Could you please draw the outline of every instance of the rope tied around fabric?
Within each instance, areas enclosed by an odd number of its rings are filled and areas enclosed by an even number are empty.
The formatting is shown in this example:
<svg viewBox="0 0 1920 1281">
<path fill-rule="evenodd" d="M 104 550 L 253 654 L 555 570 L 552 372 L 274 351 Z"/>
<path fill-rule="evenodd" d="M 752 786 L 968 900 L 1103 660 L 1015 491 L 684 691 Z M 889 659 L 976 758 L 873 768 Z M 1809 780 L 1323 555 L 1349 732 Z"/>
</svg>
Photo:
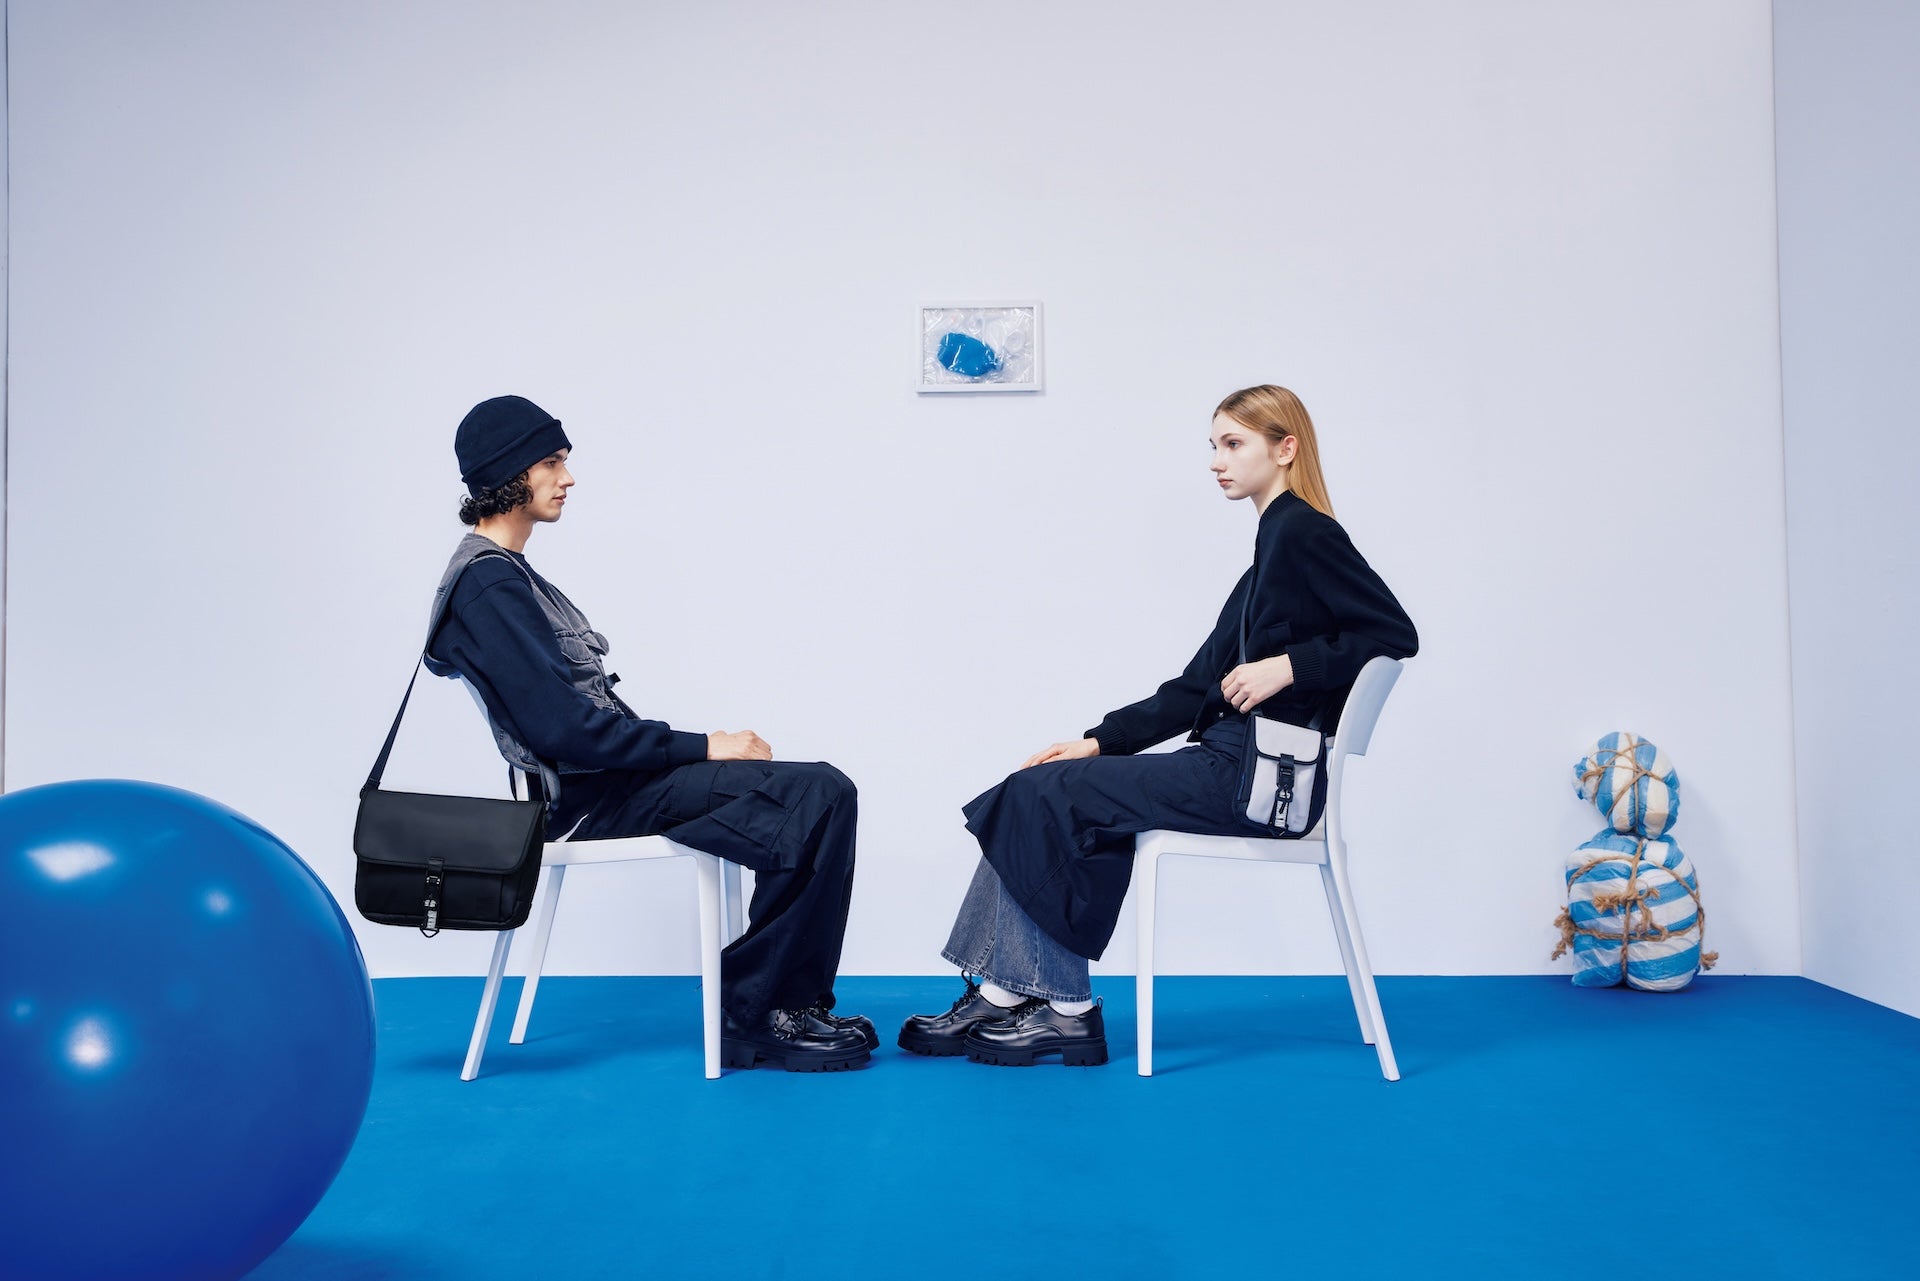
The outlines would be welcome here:
<svg viewBox="0 0 1920 1281">
<path fill-rule="evenodd" d="M 1573 948 L 1578 934 L 1610 942 L 1617 937 L 1620 941 L 1620 982 L 1628 981 L 1629 945 L 1638 942 L 1662 942 L 1681 932 L 1655 923 L 1647 900 L 1659 892 L 1640 883 L 1639 869 L 1648 838 L 1636 835 L 1634 853 L 1610 852 L 1585 862 L 1566 878 L 1569 886 L 1602 865 L 1624 859 L 1629 863 L 1629 877 L 1624 891 L 1594 894 L 1591 901 L 1596 911 L 1610 913 L 1625 907 L 1619 935 L 1573 922 L 1570 904 L 1562 909 L 1555 923 L 1560 931 L 1560 941 L 1549 959 L 1556 960 Z M 1717 963 L 1718 953 L 1704 950 L 1705 909 L 1696 884 L 1669 869 L 1662 867 L 1693 899 L 1696 920 L 1688 929 L 1697 930 L 1701 941 L 1700 970 L 1709 970 Z M 1634 928 L 1635 908 L 1640 913 L 1641 927 Z"/>
<path fill-rule="evenodd" d="M 1605 776 L 1623 763 L 1630 769 L 1631 775 L 1624 788 L 1617 789 L 1604 813 L 1609 823 L 1613 823 L 1613 808 L 1625 799 L 1630 817 L 1633 812 L 1635 794 L 1644 781 L 1647 786 L 1646 795 L 1650 798 L 1655 784 L 1665 791 L 1669 786 L 1665 777 L 1639 762 L 1638 751 L 1642 746 L 1653 746 L 1635 734 L 1620 732 L 1622 744 L 1614 747 L 1597 746 L 1580 778 L 1578 790 L 1579 794 L 1598 803 L 1601 793 L 1601 784 Z M 1654 759 L 1660 759 L 1657 747 Z"/>
</svg>

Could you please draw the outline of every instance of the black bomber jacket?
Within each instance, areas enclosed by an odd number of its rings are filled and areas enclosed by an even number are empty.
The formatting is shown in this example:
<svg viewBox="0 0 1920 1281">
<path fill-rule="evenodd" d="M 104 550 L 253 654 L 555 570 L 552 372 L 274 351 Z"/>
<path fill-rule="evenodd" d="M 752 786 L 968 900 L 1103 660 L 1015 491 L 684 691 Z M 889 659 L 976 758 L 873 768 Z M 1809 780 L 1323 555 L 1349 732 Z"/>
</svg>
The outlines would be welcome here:
<svg viewBox="0 0 1920 1281">
<path fill-rule="evenodd" d="M 1087 736 L 1097 740 L 1102 755 L 1133 754 L 1184 731 L 1196 739 L 1209 724 L 1235 713 L 1219 690 L 1222 679 L 1239 663 L 1242 610 L 1251 586 L 1255 593 L 1247 617 L 1247 660 L 1256 661 L 1285 653 L 1292 659 L 1293 683 L 1257 708 L 1261 715 L 1307 725 L 1317 712 L 1323 731 L 1332 734 L 1349 688 L 1366 662 L 1381 655 L 1403 660 L 1418 651 L 1417 630 L 1390 590 L 1359 553 L 1340 524 L 1289 491 L 1276 497 L 1260 516 L 1253 566 L 1241 577 L 1228 598 L 1213 629 L 1185 670 L 1145 699 L 1109 713 Z"/>
</svg>

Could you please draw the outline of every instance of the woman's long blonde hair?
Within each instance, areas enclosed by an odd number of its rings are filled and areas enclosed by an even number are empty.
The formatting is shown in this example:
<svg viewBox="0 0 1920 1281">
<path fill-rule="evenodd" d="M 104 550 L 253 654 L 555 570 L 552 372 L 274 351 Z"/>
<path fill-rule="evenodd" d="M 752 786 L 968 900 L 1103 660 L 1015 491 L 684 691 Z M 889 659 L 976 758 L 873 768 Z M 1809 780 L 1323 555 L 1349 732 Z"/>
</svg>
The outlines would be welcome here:
<svg viewBox="0 0 1920 1281">
<path fill-rule="evenodd" d="M 1236 391 L 1225 398 L 1216 409 L 1215 415 L 1225 414 L 1242 427 L 1260 434 L 1278 444 L 1290 435 L 1297 440 L 1296 454 L 1289 471 L 1288 488 L 1315 509 L 1332 518 L 1334 514 L 1323 476 L 1313 425 L 1307 410 L 1295 394 L 1283 387 L 1267 384 Z"/>
</svg>

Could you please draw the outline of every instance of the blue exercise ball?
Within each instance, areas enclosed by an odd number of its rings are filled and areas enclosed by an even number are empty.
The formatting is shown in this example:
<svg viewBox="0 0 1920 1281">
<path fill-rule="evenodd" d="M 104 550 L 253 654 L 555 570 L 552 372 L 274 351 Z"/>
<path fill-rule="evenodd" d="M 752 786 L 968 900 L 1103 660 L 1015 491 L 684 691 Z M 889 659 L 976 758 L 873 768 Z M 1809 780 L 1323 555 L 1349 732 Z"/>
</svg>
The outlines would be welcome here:
<svg viewBox="0 0 1920 1281">
<path fill-rule="evenodd" d="M 225 1278 L 241 1276 L 278 1247 L 311 1212 L 343 1164 L 364 1115 L 372 1081 L 374 1028 L 370 983 L 350 925 L 318 877 L 286 844 L 254 821 L 193 793 L 147 783 L 103 780 L 60 783 L 0 796 L 0 1147 L 0 1276 L 40 1278 Z"/>
</svg>

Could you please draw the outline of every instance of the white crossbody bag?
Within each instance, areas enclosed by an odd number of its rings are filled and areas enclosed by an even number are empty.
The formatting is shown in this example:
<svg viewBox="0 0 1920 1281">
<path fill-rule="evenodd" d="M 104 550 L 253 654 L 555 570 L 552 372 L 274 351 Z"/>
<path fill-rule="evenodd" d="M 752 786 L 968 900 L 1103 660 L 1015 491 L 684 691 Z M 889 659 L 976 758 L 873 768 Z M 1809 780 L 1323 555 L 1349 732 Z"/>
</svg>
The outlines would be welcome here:
<svg viewBox="0 0 1920 1281">
<path fill-rule="evenodd" d="M 1249 716 L 1249 731 L 1243 754 L 1240 798 L 1247 820 L 1272 829 L 1280 836 L 1301 836 L 1308 830 L 1324 739 L 1318 729 L 1267 718 L 1256 713 Z"/>
</svg>

